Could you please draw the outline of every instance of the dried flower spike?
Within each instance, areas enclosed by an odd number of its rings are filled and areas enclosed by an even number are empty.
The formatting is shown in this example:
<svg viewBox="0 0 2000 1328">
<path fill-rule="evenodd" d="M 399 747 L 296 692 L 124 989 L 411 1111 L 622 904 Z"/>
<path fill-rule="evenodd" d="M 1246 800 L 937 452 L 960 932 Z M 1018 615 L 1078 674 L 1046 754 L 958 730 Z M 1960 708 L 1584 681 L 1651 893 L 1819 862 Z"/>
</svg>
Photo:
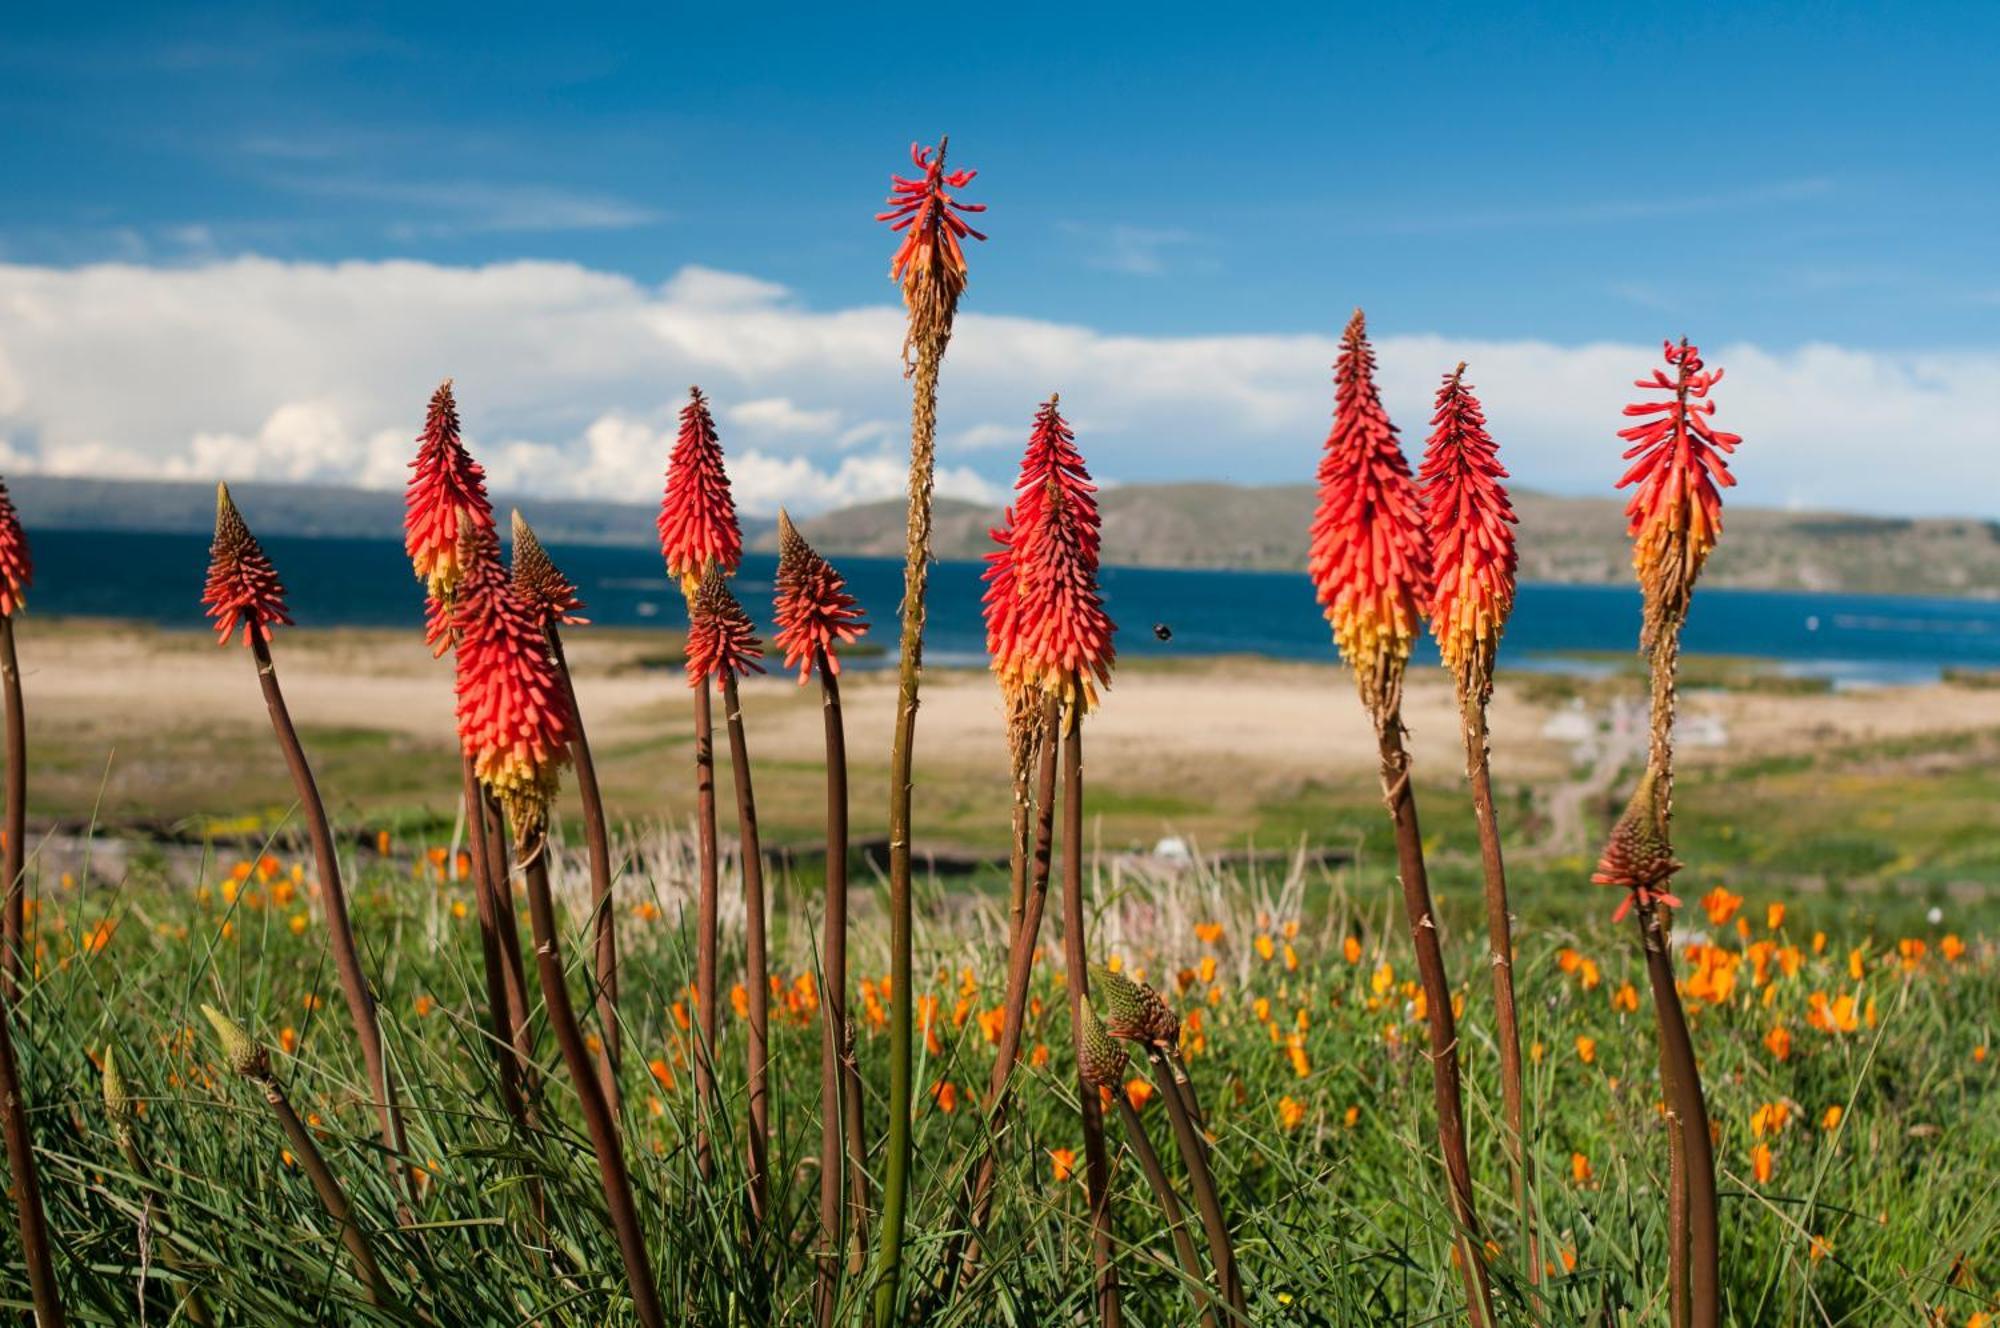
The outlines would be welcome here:
<svg viewBox="0 0 2000 1328">
<path fill-rule="evenodd" d="M 724 573 L 733 573 L 742 559 L 742 541 L 717 431 L 706 400 L 698 387 L 690 389 L 690 400 L 680 413 L 680 429 L 669 461 L 661 510 L 656 523 L 667 573 L 681 581 L 684 592 L 692 596 L 708 566 L 719 566 Z"/>
<path fill-rule="evenodd" d="M 1309 570 L 1341 654 L 1356 675 L 1365 702 L 1379 719 L 1395 701 L 1402 670 L 1418 631 L 1419 606 L 1431 580 L 1416 486 L 1374 381 L 1375 356 L 1366 336 L 1364 315 L 1358 308 L 1346 329 L 1336 368 L 1336 411 L 1318 471 L 1319 502 L 1311 533 Z"/>
<path fill-rule="evenodd" d="M 712 679 L 720 691 L 725 678 L 763 672 L 761 641 L 756 637 L 754 624 L 729 589 L 723 569 L 711 563 L 690 603 L 690 624 L 686 649 L 686 670 L 690 686 L 698 688 Z"/>
<path fill-rule="evenodd" d="M 516 510 L 511 513 L 513 534 L 512 577 L 515 591 L 522 601 L 539 619 L 543 625 L 588 625 L 589 620 L 580 616 L 584 606 L 574 586 L 555 565 L 522 515 Z"/>
<path fill-rule="evenodd" d="M 473 760 L 475 774 L 503 803 L 520 837 L 540 828 L 557 788 L 560 768 L 567 761 L 571 724 L 566 695 L 554 667 L 543 627 L 535 612 L 521 600 L 499 559 L 497 537 L 489 527 L 471 531 L 461 552 L 462 578 L 456 590 L 451 625 L 456 641 L 456 685 L 458 730 L 463 751 Z"/>
<path fill-rule="evenodd" d="M 1483 700 L 1489 691 L 1499 639 L 1513 605 L 1518 559 L 1513 528 L 1517 519 L 1502 481 L 1507 477 L 1478 401 L 1463 380 L 1463 362 L 1440 386 L 1420 478 L 1432 574 L 1428 616 L 1444 662 L 1453 672 L 1462 691 Z"/>
<path fill-rule="evenodd" d="M 1633 565 L 1647 597 L 1644 644 L 1649 647 L 1665 624 L 1683 615 L 1694 584 L 1722 529 L 1720 489 L 1736 484 L 1724 457 L 1740 444 L 1741 436 L 1716 430 L 1710 422 L 1718 406 L 1708 395 L 1725 371 L 1706 369 L 1697 348 L 1685 340 L 1664 343 L 1664 354 L 1674 376 L 1656 368 L 1649 379 L 1635 380 L 1635 387 L 1672 393 L 1669 399 L 1628 404 L 1622 412 L 1628 417 L 1653 417 L 1618 432 L 1631 445 L 1623 455 L 1633 463 L 1615 487 L 1639 486 L 1627 505 L 1628 533 L 1635 539 Z"/>
<path fill-rule="evenodd" d="M 837 647 L 863 637 L 868 627 L 841 574 L 805 541 L 782 508 L 779 513 L 779 561 L 776 576 L 775 631 L 773 643 L 783 654 L 784 669 L 798 668 L 801 686 L 810 678 L 817 660 L 823 658 L 828 672 L 838 675 L 840 668 Z"/>
<path fill-rule="evenodd" d="M 992 532 L 1002 548 L 989 555 L 985 599 L 989 654 L 1005 695 L 1032 688 L 1056 697 L 1074 714 L 1096 708 L 1098 686 L 1108 684 L 1114 659 L 1113 624 L 1104 610 L 1097 584 L 1101 535 L 1095 488 L 1054 396 L 1039 409 L 1023 459 L 1008 529 Z"/>
<path fill-rule="evenodd" d="M 11 616 L 26 605 L 24 594 L 32 581 L 32 562 L 29 548 L 16 510 L 4 482 L 0 482 L 0 616 Z"/>
<path fill-rule="evenodd" d="M 203 601 L 207 614 L 215 623 L 219 644 L 227 645 L 240 624 L 243 642 L 247 647 L 254 638 L 269 642 L 273 625 L 290 625 L 283 588 L 273 565 L 245 523 L 225 484 L 218 484 L 216 522 Z"/>
</svg>

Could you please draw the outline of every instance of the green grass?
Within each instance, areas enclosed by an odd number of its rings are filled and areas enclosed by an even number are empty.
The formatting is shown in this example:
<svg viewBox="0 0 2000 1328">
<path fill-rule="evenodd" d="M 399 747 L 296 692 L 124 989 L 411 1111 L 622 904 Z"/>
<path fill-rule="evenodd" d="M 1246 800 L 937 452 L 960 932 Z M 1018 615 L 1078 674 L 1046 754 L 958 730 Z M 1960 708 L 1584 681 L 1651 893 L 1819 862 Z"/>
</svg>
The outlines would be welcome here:
<svg viewBox="0 0 2000 1328">
<path fill-rule="evenodd" d="M 224 1322 L 264 1325 L 421 1322 L 462 1325 L 630 1323 L 591 1158 L 552 1044 L 544 1031 L 542 1123 L 526 1138 L 507 1127 L 491 1087 L 474 923 L 453 915 L 465 889 L 412 874 L 413 840 L 392 863 L 370 860 L 355 891 L 357 926 L 382 1005 L 417 1155 L 436 1175 L 400 1229 L 315 906 L 269 881 L 226 898 L 227 858 L 194 891 L 137 868 L 121 883 L 43 884 L 40 976 L 15 1014 L 62 1279 L 74 1323 L 125 1324 L 170 1322 L 190 1285 Z M 1747 1325 L 1961 1324 L 2000 1295 L 2000 1211 L 1990 1200 L 2000 1161 L 1995 1042 L 2000 980 L 1991 908 L 1959 908 L 1950 921 L 1971 948 L 1951 962 L 1915 907 L 1890 919 L 1929 947 L 1906 969 L 1877 900 L 1759 886 L 1751 867 L 1728 874 L 1756 940 L 1800 947 L 1799 972 L 1757 987 L 1746 960 L 1726 1001 L 1695 1001 L 1695 1034 L 1721 1139 L 1726 1322 Z M 1143 970 L 1201 1023 L 1190 1052 L 1258 1324 L 1317 1325 L 1449 1323 L 1459 1296 L 1439 1221 L 1426 1066 L 1405 982 L 1413 976 L 1384 857 L 1370 850 L 1357 870 L 1178 874 L 1098 864 L 1095 950 Z M 1623 983 L 1644 984 L 1632 933 L 1607 923 L 1614 892 L 1581 886 L 1567 864 L 1527 866 L 1518 877 L 1524 1038 L 1541 1046 L 1530 1088 L 1544 1256 L 1559 1269 L 1533 1307 L 1497 1144 L 1497 1069 L 1476 924 L 1477 886 L 1442 815 L 1439 886 L 1453 972 L 1467 1001 L 1462 1037 L 1481 1199 L 1508 1323 L 1661 1323 L 1663 1140 L 1651 1022 L 1613 1006 Z M 687 1076 L 672 1010 L 690 975 L 677 880 L 628 878 L 619 888 L 625 940 L 627 1147 L 669 1313 L 700 1325 L 808 1321 L 818 1104 L 816 1014 L 775 1010 L 774 1223 L 752 1241 L 738 1204 L 742 1030 L 725 1008 L 720 1115 L 736 1125 L 713 1190 L 694 1181 Z M 938 1038 L 921 1056 L 912 1286 L 927 1324 L 1048 1326 L 1087 1315 L 1090 1257 L 1081 1183 L 1052 1179 L 1050 1149 L 1080 1149 L 1059 975 L 1037 974 L 1045 1010 L 1026 1038 L 1049 1059 L 1028 1070 L 982 1271 L 958 1296 L 930 1294 L 965 1164 L 982 1130 L 970 1100 L 991 1063 L 976 1015 L 999 1001 L 999 896 L 990 874 L 924 891 L 919 963 Z M 365 1308 L 335 1236 L 254 1089 L 228 1076 L 197 1009 L 205 1001 L 230 1011 L 271 1046 L 296 1102 L 321 1120 L 327 1149 L 406 1308 Z M 1189 1323 L 1189 1304 L 1136 1164 L 1119 1154 L 1114 1201 L 1129 1324 Z M 135 1128 L 157 1176 L 144 1187 L 113 1146 L 91 1057 L 111 1044 L 144 1111 Z M 778 881 L 777 958 L 787 980 L 812 969 L 811 872 Z M 870 1140 L 881 1140 L 885 1033 L 863 1022 Z M 1752 1112 L 1783 1102 L 1791 1119 L 1770 1137 L 1775 1173 L 1754 1178 Z M 1824 1033 L 1809 1024 L 1811 993 L 1857 997 L 1854 1032 Z M 0 1236 L 0 1307 L 25 1308 L 12 1224 Z M 1689 879 L 1686 922 L 1740 955 L 1735 920 L 1711 930 Z M 881 935 L 865 921 L 855 943 L 858 976 L 883 972 Z M 1567 947 L 1591 958 L 1601 977 L 1590 989 L 1558 960 Z M 1158 1101 L 1141 1111 L 1178 1177 Z M 1765 931 L 1764 904 L 1789 903 L 1782 932 Z M 1764 1043 L 1782 1024 L 1793 1043 L 1783 1062 Z M 946 1082 L 960 1093 L 951 1113 L 928 1090 Z M 856 880 L 862 918 L 875 912 L 866 874 Z M 82 943 L 106 919 L 116 928 L 100 949 Z M 1213 947 L 1192 934 L 1206 920 L 1225 929 Z M 1286 1097 L 1304 1109 L 1295 1129 L 1279 1123 Z M 674 1073 L 670 1088 L 647 1073 L 656 1057 Z M 1297 969 L 1281 951 L 1290 921 Z"/>
</svg>

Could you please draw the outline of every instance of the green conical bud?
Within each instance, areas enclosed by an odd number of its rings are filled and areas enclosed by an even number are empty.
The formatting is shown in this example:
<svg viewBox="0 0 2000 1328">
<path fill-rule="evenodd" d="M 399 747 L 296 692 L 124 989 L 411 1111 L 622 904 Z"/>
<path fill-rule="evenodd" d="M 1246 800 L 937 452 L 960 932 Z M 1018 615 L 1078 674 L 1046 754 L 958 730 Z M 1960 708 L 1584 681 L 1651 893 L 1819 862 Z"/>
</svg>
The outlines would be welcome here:
<svg viewBox="0 0 2000 1328">
<path fill-rule="evenodd" d="M 1160 994 L 1151 988 L 1099 964 L 1091 969 L 1092 978 L 1107 1007 L 1106 1026 L 1115 1037 L 1169 1047 L 1178 1041 L 1179 1018 Z"/>
<path fill-rule="evenodd" d="M 1078 1049 L 1078 1063 L 1081 1076 L 1086 1084 L 1118 1091 L 1128 1060 L 1127 1053 L 1110 1035 L 1092 1005 L 1086 1001 L 1082 1007 L 1082 1036 Z"/>
<path fill-rule="evenodd" d="M 107 1044 L 103 1055 L 101 1076 L 103 1097 L 107 1115 L 115 1134 L 122 1144 L 128 1133 L 133 1113 L 133 1106 L 116 1061 L 115 1048 Z"/>
<path fill-rule="evenodd" d="M 269 1071 L 267 1052 L 242 1026 L 211 1006 L 202 1005 L 202 1012 L 214 1030 L 221 1045 L 225 1059 L 234 1072 L 246 1078 L 259 1079 L 266 1077 Z"/>
</svg>

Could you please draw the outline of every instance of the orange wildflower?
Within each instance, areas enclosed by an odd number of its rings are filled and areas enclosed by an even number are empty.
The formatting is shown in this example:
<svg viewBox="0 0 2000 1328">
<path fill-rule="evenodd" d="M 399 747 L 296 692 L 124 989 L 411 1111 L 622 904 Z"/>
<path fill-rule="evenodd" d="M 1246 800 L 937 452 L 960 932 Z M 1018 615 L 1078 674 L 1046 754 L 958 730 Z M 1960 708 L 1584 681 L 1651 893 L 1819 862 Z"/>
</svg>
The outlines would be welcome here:
<svg viewBox="0 0 2000 1328">
<path fill-rule="evenodd" d="M 1076 1155 L 1073 1150 L 1065 1148 L 1047 1150 L 1051 1165 L 1052 1180 L 1058 1183 L 1069 1181 L 1075 1172 Z"/>
<path fill-rule="evenodd" d="M 1305 1105 L 1286 1094 L 1281 1097 L 1277 1105 L 1277 1116 L 1281 1128 L 1289 1132 L 1297 1129 L 1303 1122 L 1307 1113 Z"/>
<path fill-rule="evenodd" d="M 1575 1040 L 1575 1050 L 1580 1060 L 1587 1065 L 1594 1064 L 1596 1057 L 1596 1040 L 1588 1035 L 1578 1035 Z"/>
</svg>

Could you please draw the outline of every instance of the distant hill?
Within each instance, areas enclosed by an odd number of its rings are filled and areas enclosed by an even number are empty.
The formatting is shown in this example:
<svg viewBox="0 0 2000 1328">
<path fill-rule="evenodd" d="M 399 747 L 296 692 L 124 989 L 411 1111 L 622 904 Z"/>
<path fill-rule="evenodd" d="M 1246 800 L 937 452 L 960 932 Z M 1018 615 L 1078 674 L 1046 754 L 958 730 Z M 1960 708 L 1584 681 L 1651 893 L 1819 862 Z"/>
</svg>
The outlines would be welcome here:
<svg viewBox="0 0 2000 1328">
<path fill-rule="evenodd" d="M 1954 518 L 1906 519 L 1734 507 L 1725 512 L 1726 533 L 1704 576 L 1712 584 L 1779 589 L 2000 597 L 2000 523 Z M 1111 563 L 1146 566 L 1299 569 L 1304 566 L 1314 495 L 1310 485 L 1247 487 L 1218 484 L 1132 484 L 1103 490 L 1104 558 Z M 1523 580 L 1618 585 L 1631 575 L 1622 499 L 1562 497 L 1517 491 Z M 825 553 L 899 556 L 904 548 L 904 503 L 898 499 L 836 511 L 801 522 L 802 533 Z M 999 510 L 955 500 L 939 500 L 934 511 L 934 546 L 940 559 L 978 558 L 992 547 L 987 531 L 999 520 Z"/>
<path fill-rule="evenodd" d="M 1732 507 L 1725 512 L 1726 534 L 1705 575 L 1711 584 L 1765 588 L 2000 597 L 2000 523 L 1963 518 L 1908 519 Z M 1215 483 L 1124 485 L 1102 491 L 1105 559 L 1123 565 L 1291 570 L 1303 567 L 1313 500 L 1310 485 L 1247 487 Z M 213 525 L 213 488 L 199 483 L 19 475 L 7 478 L 27 527 L 208 532 Z M 1621 500 L 1516 492 L 1524 580 L 1621 584 L 1630 576 Z M 312 485 L 244 482 L 231 488 L 259 531 L 317 537 L 400 538 L 402 494 Z M 543 539 L 553 544 L 650 545 L 655 539 L 653 504 L 497 497 L 499 512 L 519 504 Z M 899 498 L 835 511 L 800 521 L 802 533 L 827 554 L 902 556 L 905 503 Z M 977 559 L 991 548 L 988 531 L 999 519 L 998 509 L 941 498 L 934 510 L 934 552 L 941 559 Z M 775 550 L 775 525 L 770 519 L 746 518 L 745 540 L 753 549 Z"/>
</svg>

